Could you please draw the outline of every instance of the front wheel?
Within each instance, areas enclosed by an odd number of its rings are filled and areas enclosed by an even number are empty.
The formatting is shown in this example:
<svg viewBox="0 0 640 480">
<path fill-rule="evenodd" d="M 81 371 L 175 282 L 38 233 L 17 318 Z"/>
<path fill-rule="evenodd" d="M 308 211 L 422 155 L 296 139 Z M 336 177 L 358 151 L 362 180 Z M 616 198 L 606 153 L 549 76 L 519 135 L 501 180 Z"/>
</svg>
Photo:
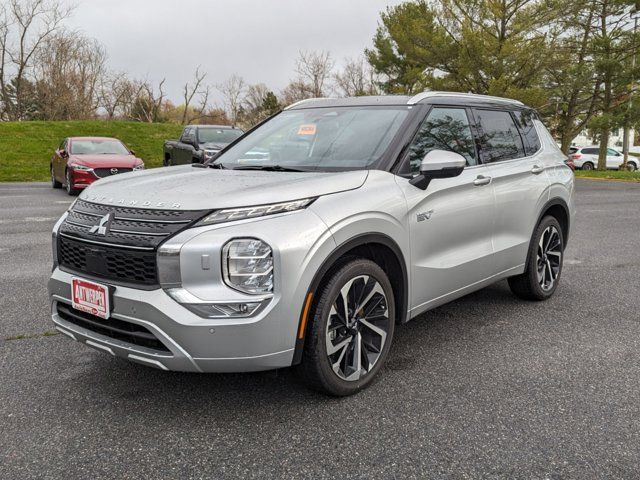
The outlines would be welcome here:
<svg viewBox="0 0 640 480">
<path fill-rule="evenodd" d="M 631 172 L 633 172 L 637 170 L 637 167 L 635 163 L 633 162 L 627 162 L 627 170 Z"/>
<path fill-rule="evenodd" d="M 516 296 L 528 300 L 546 300 L 552 296 L 559 282 L 563 263 L 564 241 L 562 230 L 558 220 L 551 216 L 546 216 L 541 220 L 534 233 L 529 248 L 526 269 L 523 274 L 509 278 L 508 282 L 512 291 Z"/>
<path fill-rule="evenodd" d="M 310 323 L 306 338 L 302 361 L 298 368 L 304 380 L 310 387 L 328 394 L 338 396 L 351 395 L 368 386 L 373 380 L 388 355 L 393 337 L 396 316 L 392 286 L 384 271 L 375 263 L 366 259 L 356 259 L 329 273 L 329 279 L 320 290 L 319 295 L 309 319 Z"/>
<path fill-rule="evenodd" d="M 66 180 L 66 184 L 65 186 L 67 194 L 71 196 L 75 196 L 79 194 L 80 190 L 78 189 L 73 188 L 73 184 L 70 170 L 66 170 L 65 178 Z"/>
</svg>

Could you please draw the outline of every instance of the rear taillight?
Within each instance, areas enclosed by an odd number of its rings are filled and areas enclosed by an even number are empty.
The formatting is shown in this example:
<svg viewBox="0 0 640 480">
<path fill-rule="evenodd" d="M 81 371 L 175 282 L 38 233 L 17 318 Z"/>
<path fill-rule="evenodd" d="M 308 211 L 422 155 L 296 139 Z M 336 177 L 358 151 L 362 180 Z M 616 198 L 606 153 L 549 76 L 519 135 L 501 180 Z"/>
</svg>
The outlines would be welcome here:
<svg viewBox="0 0 640 480">
<path fill-rule="evenodd" d="M 580 153 L 574 153 L 569 155 L 569 158 L 573 160 L 580 158 L 583 155 Z"/>
</svg>

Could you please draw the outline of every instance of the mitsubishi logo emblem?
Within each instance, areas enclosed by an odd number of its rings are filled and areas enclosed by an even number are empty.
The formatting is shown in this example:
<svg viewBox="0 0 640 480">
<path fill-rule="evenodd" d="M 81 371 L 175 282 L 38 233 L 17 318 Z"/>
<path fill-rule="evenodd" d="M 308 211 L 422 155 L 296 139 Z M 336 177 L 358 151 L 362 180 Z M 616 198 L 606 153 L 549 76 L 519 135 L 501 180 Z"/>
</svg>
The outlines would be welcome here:
<svg viewBox="0 0 640 480">
<path fill-rule="evenodd" d="M 89 232 L 90 234 L 103 236 L 108 235 L 111 222 L 113 218 L 113 213 L 108 213 L 102 217 L 97 225 L 92 226 Z"/>
<path fill-rule="evenodd" d="M 115 175 L 116 174 L 118 173 L 118 169 L 116 168 L 111 168 L 110 170 L 111 174 Z"/>
</svg>

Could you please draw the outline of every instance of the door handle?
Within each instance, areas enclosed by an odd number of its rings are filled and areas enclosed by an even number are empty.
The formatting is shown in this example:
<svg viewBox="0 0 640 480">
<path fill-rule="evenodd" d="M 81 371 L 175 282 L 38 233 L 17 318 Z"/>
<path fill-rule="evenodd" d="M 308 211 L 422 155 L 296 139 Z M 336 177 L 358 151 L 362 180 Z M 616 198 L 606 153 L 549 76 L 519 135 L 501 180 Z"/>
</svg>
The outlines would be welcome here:
<svg viewBox="0 0 640 480">
<path fill-rule="evenodd" d="M 531 173 L 536 175 L 541 173 L 544 171 L 544 167 L 538 165 L 534 165 L 531 170 Z"/>
<path fill-rule="evenodd" d="M 492 178 L 489 176 L 478 175 L 476 179 L 472 183 L 476 186 L 480 186 L 487 185 L 491 183 Z"/>
</svg>

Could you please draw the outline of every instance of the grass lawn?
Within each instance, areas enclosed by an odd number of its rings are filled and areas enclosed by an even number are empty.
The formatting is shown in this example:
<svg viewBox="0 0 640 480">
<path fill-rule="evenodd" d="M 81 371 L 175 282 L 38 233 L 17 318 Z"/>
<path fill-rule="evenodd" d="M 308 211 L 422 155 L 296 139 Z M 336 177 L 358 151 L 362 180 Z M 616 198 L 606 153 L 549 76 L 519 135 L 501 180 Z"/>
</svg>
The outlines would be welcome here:
<svg viewBox="0 0 640 480">
<path fill-rule="evenodd" d="M 581 170 L 575 170 L 575 176 L 579 178 L 591 178 L 607 180 L 616 180 L 632 182 L 640 182 L 640 171 L 633 172 L 612 170 L 602 171 L 593 170 L 589 171 Z"/>
<path fill-rule="evenodd" d="M 162 166 L 163 142 L 167 139 L 178 138 L 182 130 L 182 125 L 165 123 L 159 124 L 151 124 L 136 122 L 78 121 L 59 122 L 0 122 L 0 181 L 49 181 L 49 163 L 54 151 L 66 136 L 100 136 L 115 137 L 121 140 L 130 148 L 135 151 L 137 156 L 143 159 L 147 167 Z"/>
</svg>

